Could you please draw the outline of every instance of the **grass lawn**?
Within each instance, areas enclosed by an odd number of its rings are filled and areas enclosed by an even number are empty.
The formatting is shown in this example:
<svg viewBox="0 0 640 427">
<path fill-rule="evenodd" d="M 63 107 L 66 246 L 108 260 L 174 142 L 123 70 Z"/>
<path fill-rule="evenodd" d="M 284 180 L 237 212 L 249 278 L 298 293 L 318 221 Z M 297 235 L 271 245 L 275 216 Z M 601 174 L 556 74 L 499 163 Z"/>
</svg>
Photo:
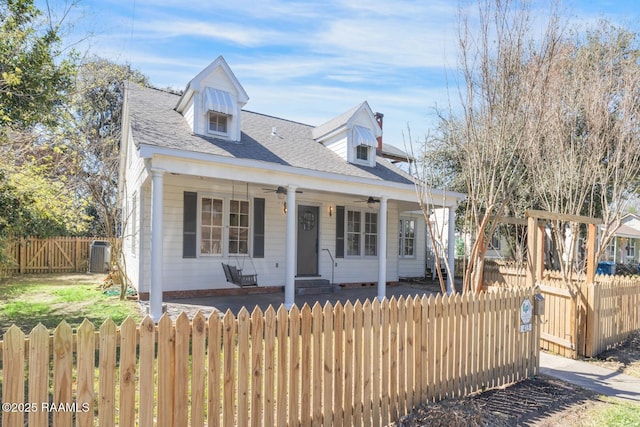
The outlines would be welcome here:
<svg viewBox="0 0 640 427">
<path fill-rule="evenodd" d="M 48 275 L 30 275 L 4 280 L 0 284 L 0 334 L 4 334 L 11 325 L 16 324 L 26 335 L 39 323 L 50 329 L 54 329 L 63 319 L 73 328 L 79 326 L 86 317 L 98 328 L 107 317 L 113 319 L 118 325 L 130 315 L 136 322 L 142 319 L 137 302 L 127 300 L 121 301 L 118 297 L 106 296 L 99 287 L 105 275 L 77 274 L 50 274 Z"/>
<path fill-rule="evenodd" d="M 585 425 L 585 427 L 608 426 L 616 427 L 623 426 L 640 426 L 640 404 L 613 398 L 603 398 L 609 405 L 603 409 L 595 408 L 590 410 L 585 418 L 589 421 Z"/>
</svg>

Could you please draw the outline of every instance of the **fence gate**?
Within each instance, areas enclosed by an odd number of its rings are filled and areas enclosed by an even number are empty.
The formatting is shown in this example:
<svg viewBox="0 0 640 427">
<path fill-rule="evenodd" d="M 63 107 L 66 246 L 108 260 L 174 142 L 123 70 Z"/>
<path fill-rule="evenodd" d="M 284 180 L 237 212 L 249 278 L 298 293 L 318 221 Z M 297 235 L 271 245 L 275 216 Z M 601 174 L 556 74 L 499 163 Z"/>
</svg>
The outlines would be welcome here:
<svg viewBox="0 0 640 427">
<path fill-rule="evenodd" d="M 539 284 L 540 290 L 544 297 L 545 305 L 545 309 L 541 327 L 540 342 L 541 349 L 552 352 L 565 357 L 575 358 L 577 354 L 577 338 L 576 319 L 578 319 L 578 313 L 576 301 L 576 297 L 571 295 L 568 289 L 561 287 L 553 286 L 549 283 L 547 284 Z M 559 281 L 555 283 L 562 284 Z"/>
<path fill-rule="evenodd" d="M 6 261 L 0 265 L 0 277 L 8 277 L 14 274 L 51 273 L 86 272 L 89 266 L 89 251 L 91 242 L 97 239 L 93 237 L 54 237 L 45 239 L 33 238 L 25 238 L 6 242 L 5 249 Z M 115 239 L 108 239 L 113 246 Z"/>
<path fill-rule="evenodd" d="M 601 224 L 602 220 L 588 217 L 553 213 L 534 210 L 526 210 L 527 222 L 528 267 L 527 282 L 529 286 L 539 285 L 547 300 L 545 304 L 545 318 L 541 333 L 541 344 L 543 349 L 553 351 L 564 356 L 574 358 L 585 353 L 586 332 L 585 293 L 579 288 L 572 292 L 567 288 L 562 288 L 551 286 L 543 280 L 545 240 L 544 224 L 538 220 L 550 220 L 581 223 L 587 225 L 586 272 L 584 280 L 586 285 L 594 284 L 595 272 L 596 225 Z"/>
</svg>

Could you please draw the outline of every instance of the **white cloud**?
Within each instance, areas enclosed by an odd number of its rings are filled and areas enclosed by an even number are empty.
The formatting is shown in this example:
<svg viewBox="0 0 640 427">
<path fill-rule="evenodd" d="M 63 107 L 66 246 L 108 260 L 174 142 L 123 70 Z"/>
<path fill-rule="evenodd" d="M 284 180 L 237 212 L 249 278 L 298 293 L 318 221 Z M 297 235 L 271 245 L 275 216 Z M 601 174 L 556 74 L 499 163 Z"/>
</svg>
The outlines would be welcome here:
<svg viewBox="0 0 640 427">
<path fill-rule="evenodd" d="M 168 38 L 185 38 L 192 37 L 216 39 L 248 47 L 255 47 L 275 43 L 286 38 L 283 33 L 275 30 L 268 29 L 252 28 L 245 25 L 212 21 L 209 22 L 205 21 L 186 19 L 174 19 L 162 20 L 145 21 L 138 24 L 136 28 L 136 36 L 141 37 L 157 39 Z"/>
</svg>

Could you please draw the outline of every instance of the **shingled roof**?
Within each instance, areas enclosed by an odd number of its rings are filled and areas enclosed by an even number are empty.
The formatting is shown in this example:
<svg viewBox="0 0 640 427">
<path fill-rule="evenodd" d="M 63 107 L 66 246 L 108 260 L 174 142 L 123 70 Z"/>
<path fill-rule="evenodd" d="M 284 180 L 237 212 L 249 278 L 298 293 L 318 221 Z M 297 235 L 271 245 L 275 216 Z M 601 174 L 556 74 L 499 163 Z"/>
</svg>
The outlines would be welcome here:
<svg viewBox="0 0 640 427">
<path fill-rule="evenodd" d="M 233 142 L 217 138 L 193 134 L 185 119 L 174 108 L 179 98 L 179 95 L 156 89 L 142 87 L 135 84 L 129 84 L 127 88 L 127 100 L 133 141 L 137 146 L 145 145 L 204 154 L 259 161 L 348 176 L 407 184 L 414 183 L 410 176 L 386 160 L 378 157 L 376 167 L 368 167 L 351 164 L 313 138 L 314 127 L 308 125 L 245 110 L 241 112 L 241 140 Z"/>
</svg>

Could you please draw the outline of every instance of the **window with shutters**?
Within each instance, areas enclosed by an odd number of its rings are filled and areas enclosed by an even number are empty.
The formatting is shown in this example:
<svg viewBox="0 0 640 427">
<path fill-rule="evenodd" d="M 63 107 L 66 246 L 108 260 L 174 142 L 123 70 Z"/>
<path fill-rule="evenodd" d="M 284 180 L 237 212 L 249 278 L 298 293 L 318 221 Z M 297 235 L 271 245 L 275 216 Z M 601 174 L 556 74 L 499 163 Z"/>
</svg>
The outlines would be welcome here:
<svg viewBox="0 0 640 427">
<path fill-rule="evenodd" d="M 356 210 L 346 210 L 346 256 L 377 256 L 378 234 L 378 212 L 364 212 Z"/>
<path fill-rule="evenodd" d="M 199 255 L 249 255 L 252 224 L 254 228 L 253 243 L 255 257 L 264 257 L 265 216 L 265 208 L 264 199 L 254 198 L 254 209 L 253 220 L 251 224 L 250 202 L 246 200 L 234 200 L 204 195 L 193 192 L 184 192 L 183 258 L 195 258 Z"/>
</svg>

